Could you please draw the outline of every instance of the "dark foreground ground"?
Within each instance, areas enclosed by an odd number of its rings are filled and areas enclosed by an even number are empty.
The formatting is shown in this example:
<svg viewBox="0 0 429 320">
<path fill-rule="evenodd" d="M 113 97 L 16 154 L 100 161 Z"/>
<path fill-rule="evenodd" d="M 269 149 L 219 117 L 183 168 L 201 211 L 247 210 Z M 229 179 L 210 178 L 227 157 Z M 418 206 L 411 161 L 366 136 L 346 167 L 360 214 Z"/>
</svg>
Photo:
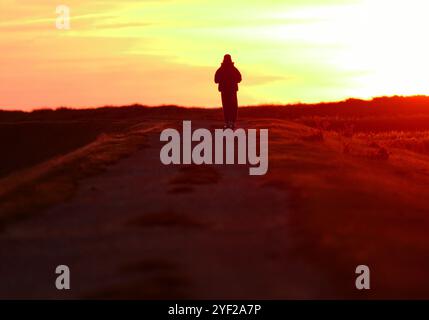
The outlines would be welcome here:
<svg viewBox="0 0 429 320">
<path fill-rule="evenodd" d="M 368 299 L 391 298 L 429 298 L 429 244 L 429 99 L 424 97 L 408 98 L 381 98 L 370 102 L 353 100 L 342 103 L 311 106 L 244 108 L 240 110 L 240 126 L 247 128 L 269 128 L 269 174 L 259 177 L 249 176 L 247 168 L 242 166 L 163 166 L 159 160 L 159 134 L 164 127 L 180 127 L 182 120 L 192 120 L 192 126 L 213 129 L 222 125 L 220 110 L 185 109 L 173 107 L 151 109 L 138 106 L 89 110 L 48 110 L 29 113 L 0 112 L 0 141 L 5 151 L 0 161 L 0 298 L 281 298 L 353 298 Z M 65 292 L 55 290 L 55 267 L 61 264 L 70 266 L 72 290 Z M 371 290 L 363 292 L 355 289 L 355 267 L 362 264 L 371 268 Z"/>
</svg>

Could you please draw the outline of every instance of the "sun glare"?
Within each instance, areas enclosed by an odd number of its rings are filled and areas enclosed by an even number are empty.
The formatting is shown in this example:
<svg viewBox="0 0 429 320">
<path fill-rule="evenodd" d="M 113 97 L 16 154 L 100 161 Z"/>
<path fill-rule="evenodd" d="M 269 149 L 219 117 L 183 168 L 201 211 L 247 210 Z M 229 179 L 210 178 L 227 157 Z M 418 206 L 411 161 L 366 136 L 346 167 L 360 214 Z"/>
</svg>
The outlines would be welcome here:
<svg viewBox="0 0 429 320">
<path fill-rule="evenodd" d="M 0 81 L 10 85 L 2 87 L 0 107 L 30 108 L 36 106 L 122 104 L 139 102 L 153 105 L 167 103 L 187 105 L 216 106 L 219 102 L 212 80 L 213 73 L 225 53 L 230 53 L 244 75 L 240 91 L 240 104 L 307 102 L 338 100 L 351 97 L 366 98 L 383 95 L 411 95 L 428 93 L 429 63 L 429 46 L 425 38 L 429 25 L 429 2 L 422 0 L 343 0 L 237 1 L 233 3 L 225 0 L 214 2 L 196 0 L 133 2 L 115 3 L 101 0 L 98 5 L 78 0 L 72 3 L 72 28 L 66 32 L 54 30 L 54 9 L 46 3 L 35 4 L 30 10 L 14 0 L 8 0 L 13 11 L 2 10 L 1 56 L 7 62 L 0 75 Z"/>
<path fill-rule="evenodd" d="M 429 9 L 429 3 L 421 0 L 399 1 L 378 0 L 378 1 L 367 0 L 358 6 L 348 9 L 354 11 L 346 15 L 347 20 L 340 17 L 325 24 L 330 25 L 329 31 L 337 37 L 341 45 L 333 61 L 337 66 L 355 72 L 354 84 L 350 94 L 367 97 L 381 95 L 404 94 L 402 95 L 423 94 L 428 92 L 429 65 L 427 61 L 429 56 L 429 43 L 424 40 L 426 32 L 429 28 L 429 21 L 426 16 Z M 321 38 L 320 33 L 317 37 Z"/>
</svg>

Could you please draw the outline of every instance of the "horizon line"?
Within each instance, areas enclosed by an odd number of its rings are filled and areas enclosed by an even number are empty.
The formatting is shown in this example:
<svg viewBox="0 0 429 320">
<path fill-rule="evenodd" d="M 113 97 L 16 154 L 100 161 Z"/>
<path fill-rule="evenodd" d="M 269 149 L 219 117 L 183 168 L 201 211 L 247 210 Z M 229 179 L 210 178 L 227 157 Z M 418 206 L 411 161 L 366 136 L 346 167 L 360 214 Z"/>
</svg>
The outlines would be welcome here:
<svg viewBox="0 0 429 320">
<path fill-rule="evenodd" d="M 173 107 L 187 109 L 221 109 L 223 106 L 187 106 L 171 104 L 148 105 L 137 102 L 133 103 L 120 105 L 81 106 L 68 106 L 64 105 L 56 107 L 35 107 L 30 110 L 14 109 L 4 109 L 5 107 L 0 107 L 0 112 L 17 112 L 30 113 L 40 111 L 54 111 L 63 109 L 64 110 L 90 110 L 106 108 L 116 108 L 137 107 L 154 108 Z M 344 103 L 352 100 L 366 102 L 370 102 L 378 99 L 385 98 L 389 99 L 396 98 L 429 98 L 429 95 L 386 95 L 382 96 L 377 96 L 370 98 L 361 98 L 351 97 L 339 100 L 323 101 L 311 103 L 305 102 L 299 102 L 281 103 L 277 102 L 238 106 L 241 108 L 266 107 L 273 107 L 277 106 L 281 107 L 292 106 L 314 106 L 328 104 Z"/>
</svg>

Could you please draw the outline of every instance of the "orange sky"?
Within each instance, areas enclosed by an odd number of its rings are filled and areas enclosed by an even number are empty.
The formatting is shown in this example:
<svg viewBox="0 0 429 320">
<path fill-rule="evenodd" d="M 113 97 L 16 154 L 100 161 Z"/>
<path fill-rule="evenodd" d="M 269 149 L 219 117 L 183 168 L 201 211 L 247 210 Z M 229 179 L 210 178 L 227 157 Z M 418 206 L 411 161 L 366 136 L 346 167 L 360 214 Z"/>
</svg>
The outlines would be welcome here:
<svg viewBox="0 0 429 320">
<path fill-rule="evenodd" d="M 140 103 L 149 105 L 172 104 L 191 106 L 219 106 L 220 100 L 212 77 L 225 52 L 231 53 L 243 76 L 239 99 L 241 104 L 312 102 L 343 99 L 351 96 L 365 98 L 381 95 L 404 94 L 427 94 L 429 85 L 429 47 L 424 39 L 429 26 L 427 15 L 429 7 L 426 0 L 291 0 L 286 1 L 224 0 L 164 0 L 152 1 L 122 0 L 70 0 L 63 3 L 71 8 L 71 30 L 58 30 L 55 25 L 57 1 L 45 0 L 2 0 L 0 6 L 0 109 L 26 109 L 65 106 L 78 107 Z"/>
</svg>

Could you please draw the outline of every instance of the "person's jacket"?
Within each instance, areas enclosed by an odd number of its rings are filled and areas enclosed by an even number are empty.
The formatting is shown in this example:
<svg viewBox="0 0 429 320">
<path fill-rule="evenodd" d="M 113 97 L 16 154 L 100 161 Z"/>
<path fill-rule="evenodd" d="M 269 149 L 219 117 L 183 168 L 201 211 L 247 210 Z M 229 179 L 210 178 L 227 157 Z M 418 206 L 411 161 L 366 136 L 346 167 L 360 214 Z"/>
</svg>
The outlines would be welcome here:
<svg viewBox="0 0 429 320">
<path fill-rule="evenodd" d="M 238 83 L 242 82 L 242 77 L 238 69 L 234 65 L 233 63 L 222 63 L 221 67 L 216 71 L 215 76 L 215 83 L 218 84 L 218 88 L 220 92 L 234 92 L 238 91 Z"/>
</svg>

